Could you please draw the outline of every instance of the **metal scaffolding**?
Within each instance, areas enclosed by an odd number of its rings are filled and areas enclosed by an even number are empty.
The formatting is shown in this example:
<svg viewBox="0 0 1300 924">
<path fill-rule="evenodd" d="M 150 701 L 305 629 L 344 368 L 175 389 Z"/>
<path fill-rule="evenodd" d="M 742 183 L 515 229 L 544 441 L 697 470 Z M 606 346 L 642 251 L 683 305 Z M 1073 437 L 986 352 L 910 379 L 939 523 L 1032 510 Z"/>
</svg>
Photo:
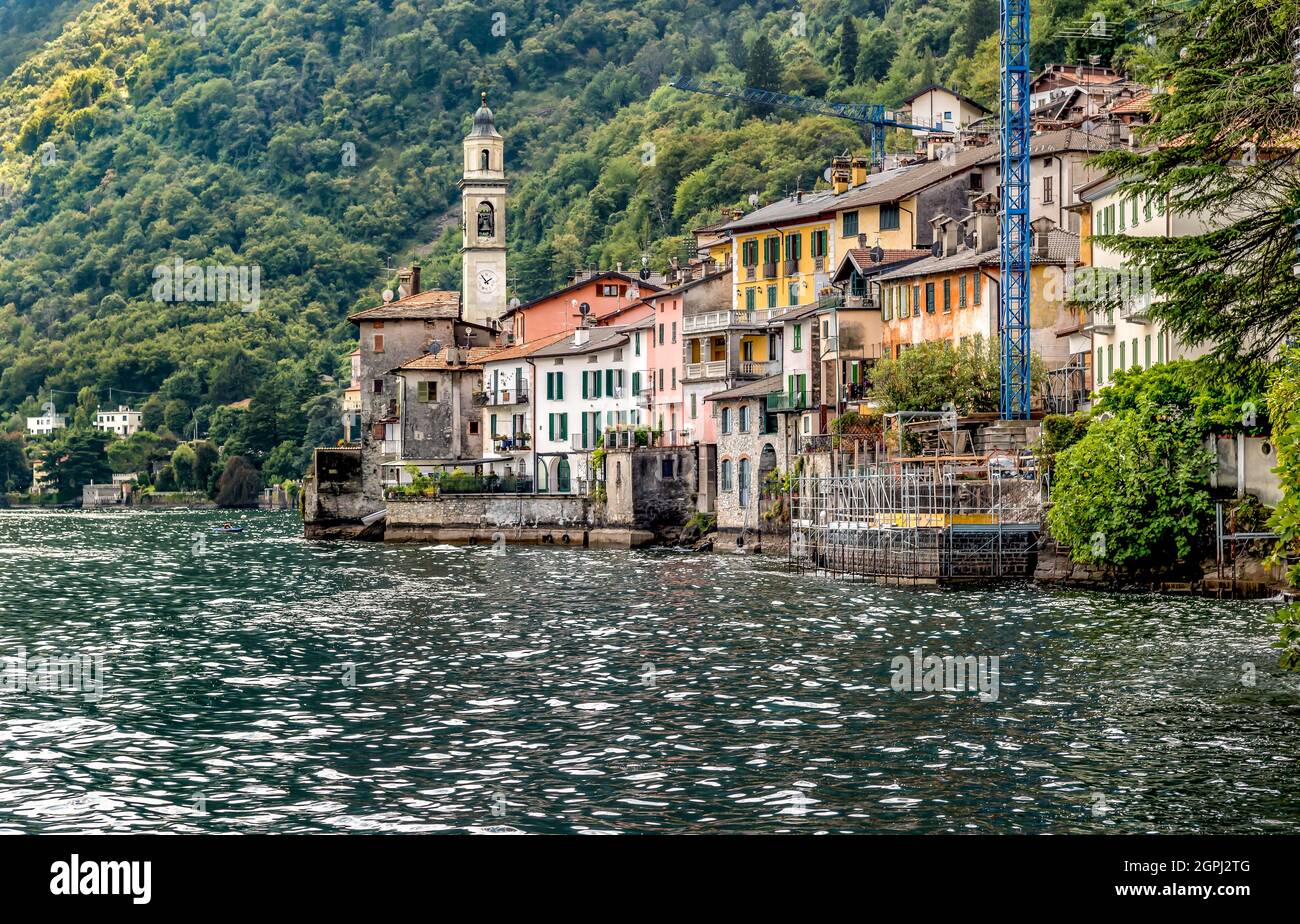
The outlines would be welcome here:
<svg viewBox="0 0 1300 924">
<path fill-rule="evenodd" d="M 789 565 L 798 570 L 812 570 L 887 583 L 912 584 L 1029 576 L 1034 566 L 1042 513 L 1041 497 L 1036 469 L 1013 458 L 991 459 L 979 474 L 972 474 L 968 466 L 886 464 L 865 473 L 803 476 L 797 479 L 791 503 Z"/>
</svg>

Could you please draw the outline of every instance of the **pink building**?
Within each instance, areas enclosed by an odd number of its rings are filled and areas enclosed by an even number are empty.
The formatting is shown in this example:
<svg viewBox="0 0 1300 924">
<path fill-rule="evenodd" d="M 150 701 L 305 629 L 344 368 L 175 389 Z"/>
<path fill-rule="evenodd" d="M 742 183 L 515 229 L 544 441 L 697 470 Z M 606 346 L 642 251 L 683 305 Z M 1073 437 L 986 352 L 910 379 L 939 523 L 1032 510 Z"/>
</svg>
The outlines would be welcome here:
<svg viewBox="0 0 1300 924">
<path fill-rule="evenodd" d="M 586 304 L 588 323 L 599 323 L 610 315 L 620 314 L 639 301 L 642 296 L 657 292 L 663 288 L 662 277 L 653 275 L 645 281 L 632 274 L 616 271 L 607 271 L 580 277 L 563 288 L 523 304 L 506 312 L 502 319 L 503 328 L 513 331 L 515 343 L 521 344 L 578 328 L 582 320 L 581 306 Z M 615 323 L 625 323 L 627 317 Z"/>
</svg>

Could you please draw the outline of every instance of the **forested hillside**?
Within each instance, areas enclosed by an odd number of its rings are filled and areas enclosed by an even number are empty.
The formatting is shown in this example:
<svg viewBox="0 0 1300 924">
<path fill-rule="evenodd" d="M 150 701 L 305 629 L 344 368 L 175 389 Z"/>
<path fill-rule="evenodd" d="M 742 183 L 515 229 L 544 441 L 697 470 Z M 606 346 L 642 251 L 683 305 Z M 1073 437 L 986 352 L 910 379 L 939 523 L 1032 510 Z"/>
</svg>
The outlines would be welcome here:
<svg viewBox="0 0 1300 924">
<path fill-rule="evenodd" d="M 335 398 L 354 333 L 344 316 L 394 282 L 390 268 L 420 255 L 428 284 L 455 287 L 458 279 L 455 214 L 460 142 L 481 89 L 487 89 L 505 140 L 513 184 L 509 227 L 512 285 L 522 298 L 544 291 L 576 266 L 632 262 L 648 247 L 658 262 L 681 249 L 686 231 L 756 192 L 765 199 L 817 183 L 830 155 L 863 145 L 856 127 L 841 121 L 749 112 L 664 85 L 678 71 L 837 99 L 894 103 L 930 81 L 944 82 L 990 104 L 996 97 L 996 0 L 772 3 L 735 0 L 506 0 L 486 6 L 465 0 L 236 0 L 194 4 L 179 0 L 2 0 L 0 18 L 0 415 L 33 413 L 48 399 L 61 409 L 122 401 L 145 405 L 149 430 L 218 435 L 258 460 L 284 444 L 301 448 L 334 438 Z M 154 267 L 179 259 L 190 263 L 260 267 L 260 299 L 255 311 L 231 304 L 153 299 Z M 1106 9 L 1121 23 L 1129 0 L 1043 0 L 1035 3 L 1035 64 L 1096 52 L 1124 63 L 1142 51 L 1129 40 L 1061 39 L 1060 24 Z M 245 397 L 254 401 L 241 423 L 216 410 Z"/>
</svg>

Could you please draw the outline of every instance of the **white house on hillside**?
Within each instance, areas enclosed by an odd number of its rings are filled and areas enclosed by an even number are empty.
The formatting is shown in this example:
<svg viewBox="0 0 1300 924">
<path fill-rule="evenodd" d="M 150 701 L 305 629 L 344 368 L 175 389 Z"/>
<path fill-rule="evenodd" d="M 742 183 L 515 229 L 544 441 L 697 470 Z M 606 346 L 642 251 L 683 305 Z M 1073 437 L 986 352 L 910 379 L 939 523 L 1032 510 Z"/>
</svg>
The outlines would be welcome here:
<svg viewBox="0 0 1300 924">
<path fill-rule="evenodd" d="M 26 418 L 27 431 L 33 435 L 48 435 L 59 429 L 67 427 L 67 419 L 65 415 L 48 411 L 40 416 Z"/>
<path fill-rule="evenodd" d="M 95 427 L 100 430 L 114 433 L 123 438 L 128 437 L 141 429 L 142 412 L 133 410 L 125 406 L 119 406 L 116 410 L 108 411 L 100 410 L 96 412 Z"/>
</svg>

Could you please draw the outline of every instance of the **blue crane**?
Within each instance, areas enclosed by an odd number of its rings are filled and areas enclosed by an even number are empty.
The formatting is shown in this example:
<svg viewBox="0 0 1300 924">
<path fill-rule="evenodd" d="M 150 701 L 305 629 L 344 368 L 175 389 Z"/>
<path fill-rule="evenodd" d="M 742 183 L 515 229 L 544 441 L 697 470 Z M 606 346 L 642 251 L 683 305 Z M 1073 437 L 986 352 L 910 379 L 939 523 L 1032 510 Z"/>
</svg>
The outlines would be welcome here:
<svg viewBox="0 0 1300 924">
<path fill-rule="evenodd" d="M 1030 179 L 1029 60 L 1029 0 L 1000 0 L 1000 160 L 1002 180 L 1000 254 L 1000 295 L 999 314 L 1001 369 L 1001 416 L 1005 419 L 1030 419 L 1030 395 L 1029 186 Z"/>
<path fill-rule="evenodd" d="M 676 89 L 707 94 L 757 105 L 781 106 L 810 114 L 841 118 L 870 126 L 871 162 L 876 165 L 883 163 L 885 129 L 933 131 L 939 130 L 939 126 L 925 126 L 899 121 L 888 115 L 883 105 L 827 102 L 774 91 L 744 87 L 738 88 L 716 82 L 679 75 L 669 84 Z"/>
</svg>

